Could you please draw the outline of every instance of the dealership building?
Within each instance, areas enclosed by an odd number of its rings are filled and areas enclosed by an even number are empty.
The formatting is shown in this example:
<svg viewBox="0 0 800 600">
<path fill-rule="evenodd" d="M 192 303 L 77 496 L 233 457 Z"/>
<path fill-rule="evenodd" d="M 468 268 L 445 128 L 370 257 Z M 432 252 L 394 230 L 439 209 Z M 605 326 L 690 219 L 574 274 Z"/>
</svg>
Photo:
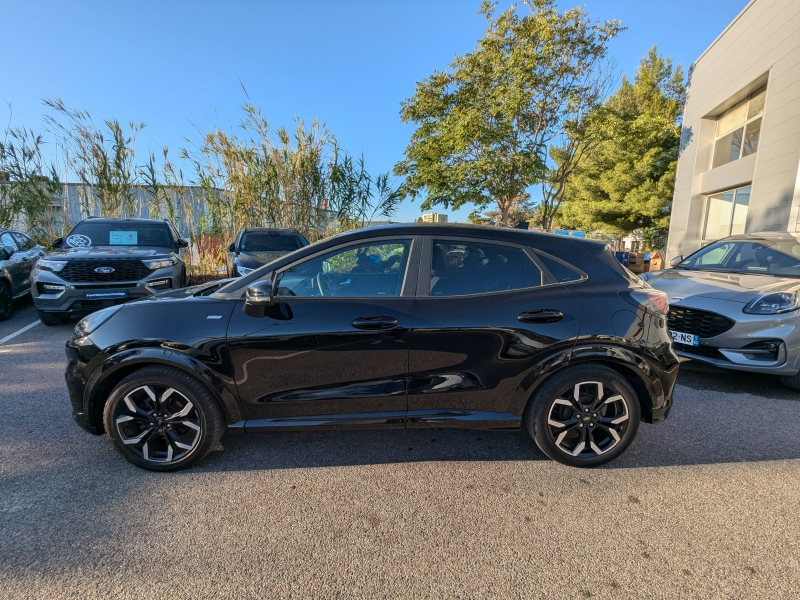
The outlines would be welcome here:
<svg viewBox="0 0 800 600">
<path fill-rule="evenodd" d="M 689 69 L 687 95 L 667 251 L 667 259 L 688 254 L 717 239 L 741 232 L 784 231 L 800 233 L 800 0 L 751 0 Z"/>
</svg>

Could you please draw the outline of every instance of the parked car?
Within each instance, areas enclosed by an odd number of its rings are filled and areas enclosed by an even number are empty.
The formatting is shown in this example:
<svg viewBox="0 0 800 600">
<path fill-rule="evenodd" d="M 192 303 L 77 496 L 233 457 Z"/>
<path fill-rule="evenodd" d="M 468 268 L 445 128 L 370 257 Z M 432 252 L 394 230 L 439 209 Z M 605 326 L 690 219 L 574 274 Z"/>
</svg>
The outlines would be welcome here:
<svg viewBox="0 0 800 600">
<path fill-rule="evenodd" d="M 666 297 L 627 272 L 601 243 L 510 229 L 478 227 L 392 225 L 349 232 L 300 249 L 221 287 L 217 283 L 101 310 L 80 321 L 68 345 L 66 374 L 75 421 L 88 432 L 108 435 L 114 447 L 131 463 L 149 470 L 174 471 L 195 464 L 210 450 L 226 428 L 243 431 L 331 428 L 393 428 L 458 427 L 514 429 L 524 426 L 547 456 L 566 464 L 584 467 L 600 465 L 618 456 L 633 440 L 640 421 L 660 422 L 669 414 L 679 363 L 666 328 Z"/>
<path fill-rule="evenodd" d="M 89 218 L 78 223 L 66 237 L 54 240 L 53 245 L 55 249 L 36 262 L 32 275 L 32 293 L 35 306 L 44 325 L 57 325 L 65 323 L 72 315 L 82 316 L 97 310 L 186 285 L 186 268 L 181 256 L 189 242 L 180 238 L 172 225 L 162 220 Z"/>
<path fill-rule="evenodd" d="M 668 323 L 677 353 L 681 356 L 727 369 L 777 375 L 786 386 L 800 390 L 800 296 L 800 237 L 792 234 L 770 232 L 735 235 L 709 245 L 685 258 L 677 256 L 673 269 L 647 273 L 643 277 L 651 286 L 668 294 L 670 306 Z"/>
<path fill-rule="evenodd" d="M 248 275 L 254 270 L 293 251 L 308 245 L 307 240 L 297 229 L 245 228 L 238 233 L 234 241 L 227 248 L 226 264 L 229 277 L 238 277 Z"/>
<path fill-rule="evenodd" d="M 12 313 L 14 300 L 21 297 L 30 292 L 31 286 L 31 272 L 36 261 L 45 254 L 44 249 L 25 234 L 18 231 L 0 228 L 0 321 L 8 319 Z"/>
</svg>

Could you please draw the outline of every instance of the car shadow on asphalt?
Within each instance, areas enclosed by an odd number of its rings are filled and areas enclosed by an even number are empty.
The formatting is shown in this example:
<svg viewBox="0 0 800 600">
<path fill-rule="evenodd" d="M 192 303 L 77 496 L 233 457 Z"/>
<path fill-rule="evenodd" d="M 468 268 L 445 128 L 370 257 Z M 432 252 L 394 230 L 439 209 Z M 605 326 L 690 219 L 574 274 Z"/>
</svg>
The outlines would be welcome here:
<svg viewBox="0 0 800 600">
<path fill-rule="evenodd" d="M 675 393 L 675 403 L 668 419 L 660 424 L 641 424 L 636 439 L 623 455 L 601 468 L 606 469 L 679 466 L 800 459 L 800 394 L 784 388 L 769 378 L 763 381 L 752 375 L 709 373 L 689 367 L 682 372 Z M 256 469 L 283 469 L 433 461 L 535 461 L 548 460 L 524 431 L 506 432 L 451 429 L 388 430 L 275 432 L 253 434 L 227 433 L 217 450 L 212 452 L 197 468 L 210 471 L 236 471 Z"/>
</svg>

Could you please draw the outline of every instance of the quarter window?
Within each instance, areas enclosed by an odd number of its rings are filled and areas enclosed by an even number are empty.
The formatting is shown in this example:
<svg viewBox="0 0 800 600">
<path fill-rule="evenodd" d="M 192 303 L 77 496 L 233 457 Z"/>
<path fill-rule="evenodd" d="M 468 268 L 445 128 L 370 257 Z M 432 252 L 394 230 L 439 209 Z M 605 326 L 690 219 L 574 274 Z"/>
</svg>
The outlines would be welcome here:
<svg viewBox="0 0 800 600">
<path fill-rule="evenodd" d="M 741 188 L 724 192 L 708 197 L 706 212 L 706 217 L 703 236 L 703 240 L 715 240 L 729 236 L 744 233 L 749 205 L 751 186 Z"/>
<path fill-rule="evenodd" d="M 8 246 L 12 247 L 16 251 L 20 251 L 17 243 L 10 233 L 6 232 L 0 235 L 0 245 L 4 246 Z"/>
<path fill-rule="evenodd" d="M 766 91 L 765 87 L 759 89 L 748 97 L 724 112 L 717 120 L 714 154 L 712 169 L 755 153 L 758 148 Z"/>
<path fill-rule="evenodd" d="M 385 297 L 400 296 L 407 266 L 411 240 L 392 240 L 347 246 L 304 261 L 282 272 L 277 291 L 278 296 L 315 297 Z"/>
<path fill-rule="evenodd" d="M 432 249 L 431 274 L 429 292 L 430 296 L 453 296 L 486 293 L 542 286 L 542 272 L 531 260 L 523 250 L 515 247 L 477 241 L 473 242 L 434 240 Z"/>
</svg>

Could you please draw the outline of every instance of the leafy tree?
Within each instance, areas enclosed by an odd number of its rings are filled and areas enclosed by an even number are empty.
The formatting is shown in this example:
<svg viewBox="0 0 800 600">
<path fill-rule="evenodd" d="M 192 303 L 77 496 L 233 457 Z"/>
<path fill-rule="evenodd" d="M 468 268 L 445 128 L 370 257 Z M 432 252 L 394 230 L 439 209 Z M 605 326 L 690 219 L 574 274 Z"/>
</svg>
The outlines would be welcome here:
<svg viewBox="0 0 800 600">
<path fill-rule="evenodd" d="M 566 199 L 559 220 L 561 225 L 587 229 L 610 228 L 625 233 L 642 228 L 648 242 L 657 243 L 668 227 L 681 134 L 681 118 L 685 97 L 684 77 L 681 66 L 673 67 L 672 59 L 660 57 L 654 46 L 642 60 L 633 81 L 623 78 L 620 89 L 609 98 L 603 108 L 602 126 L 605 134 L 567 185 Z"/>
<path fill-rule="evenodd" d="M 403 122 L 414 122 L 417 127 L 405 152 L 405 159 L 395 166 L 395 174 L 407 176 L 400 192 L 413 200 L 425 193 L 424 210 L 440 205 L 455 209 L 470 202 L 482 209 L 496 203 L 503 224 L 510 224 L 509 212 L 528 196 L 526 189 L 543 178 L 547 168 L 547 144 L 563 133 L 570 122 L 596 99 L 596 75 L 605 62 L 608 41 L 623 29 L 617 21 L 593 22 L 581 6 L 559 13 L 554 0 L 525 0 L 530 14 L 520 17 L 515 6 L 495 16 L 495 5 L 484 0 L 480 10 L 488 24 L 484 36 L 472 52 L 455 58 L 448 71 L 437 71 L 417 85 L 414 96 L 403 102 L 400 114 Z"/>
</svg>

